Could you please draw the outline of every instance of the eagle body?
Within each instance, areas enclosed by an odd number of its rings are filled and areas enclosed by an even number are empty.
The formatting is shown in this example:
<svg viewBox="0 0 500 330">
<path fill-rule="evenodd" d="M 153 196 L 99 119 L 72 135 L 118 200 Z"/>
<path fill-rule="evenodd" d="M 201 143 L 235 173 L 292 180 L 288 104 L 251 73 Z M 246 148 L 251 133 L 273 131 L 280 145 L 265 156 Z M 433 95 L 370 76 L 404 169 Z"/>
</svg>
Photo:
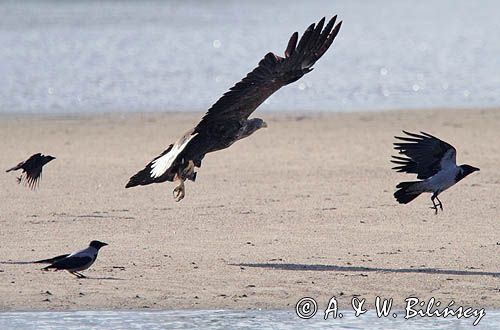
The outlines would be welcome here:
<svg viewBox="0 0 500 330">
<path fill-rule="evenodd" d="M 201 163 L 206 154 L 227 148 L 237 141 L 250 135 L 258 129 L 267 125 L 259 118 L 255 118 L 244 121 L 231 121 L 227 122 L 222 125 L 215 126 L 212 130 L 198 132 L 191 130 L 184 134 L 175 144 L 171 144 L 161 155 L 156 158 L 142 170 L 132 177 L 126 187 L 132 187 L 138 185 L 147 185 L 153 183 L 158 183 L 168 181 L 174 181 L 176 174 L 181 173 L 191 160 L 195 167 L 201 167 Z M 195 182 L 196 172 L 194 174 L 185 178 Z"/>
<path fill-rule="evenodd" d="M 232 144 L 241 139 L 249 136 L 262 127 L 267 127 L 267 124 L 261 119 L 256 118 L 248 120 L 231 120 L 214 126 L 209 130 L 195 130 L 193 133 L 197 135 L 187 146 L 183 157 L 194 161 L 196 167 L 201 167 L 201 161 L 207 153 L 213 152 L 225 149 L 231 146 Z"/>
</svg>

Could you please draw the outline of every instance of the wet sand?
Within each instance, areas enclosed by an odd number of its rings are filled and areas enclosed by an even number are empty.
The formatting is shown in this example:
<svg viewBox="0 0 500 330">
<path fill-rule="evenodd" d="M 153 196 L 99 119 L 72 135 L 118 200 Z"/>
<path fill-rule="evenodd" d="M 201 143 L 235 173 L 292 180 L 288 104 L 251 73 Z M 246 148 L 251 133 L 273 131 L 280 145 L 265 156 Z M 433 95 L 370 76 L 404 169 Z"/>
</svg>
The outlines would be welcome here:
<svg viewBox="0 0 500 330">
<path fill-rule="evenodd" d="M 0 176 L 0 262 L 29 261 L 53 256 L 83 248 L 94 238 L 107 242 L 95 264 L 85 273 L 90 279 L 79 279 L 65 272 L 42 272 L 40 265 L 0 263 L 0 310 L 155 309 L 201 308 L 206 309 L 291 309 L 302 296 L 314 297 L 323 309 L 330 297 L 337 296 L 340 308 L 349 308 L 352 297 L 366 298 L 370 307 L 376 296 L 394 299 L 395 306 L 403 308 L 405 297 L 413 296 L 426 300 L 434 297 L 446 304 L 450 301 L 477 308 L 500 308 L 499 281 L 500 215 L 500 110 L 466 110 L 400 111 L 376 113 L 294 115 L 258 113 L 270 126 L 226 150 L 207 155 L 195 183 L 188 182 L 186 199 L 177 204 L 172 197 L 173 182 L 124 190 L 129 177 L 139 170 L 200 119 L 201 114 L 120 114 L 72 117 L 56 116 L 0 116 L 0 168 L 6 170 L 37 151 L 58 157 L 45 167 L 39 190 L 32 191 L 16 183 L 15 174 L 3 172 Z M 424 195 L 408 205 L 398 205 L 392 197 L 397 182 L 413 180 L 414 176 L 396 173 L 390 169 L 393 139 L 402 129 L 431 133 L 454 145 L 458 151 L 457 162 L 475 165 L 481 169 L 441 195 L 445 210 L 436 217 L 430 208 L 430 195 Z"/>
</svg>

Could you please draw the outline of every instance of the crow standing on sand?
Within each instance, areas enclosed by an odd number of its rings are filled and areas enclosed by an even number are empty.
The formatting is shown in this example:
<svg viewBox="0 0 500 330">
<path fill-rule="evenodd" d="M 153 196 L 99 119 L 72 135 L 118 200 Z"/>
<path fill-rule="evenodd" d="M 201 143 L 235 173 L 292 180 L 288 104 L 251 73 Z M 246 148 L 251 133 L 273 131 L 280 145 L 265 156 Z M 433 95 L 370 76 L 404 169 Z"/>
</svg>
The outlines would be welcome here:
<svg viewBox="0 0 500 330">
<path fill-rule="evenodd" d="M 55 157 L 48 155 L 46 156 L 39 153 L 33 155 L 28 159 L 9 169 L 5 172 L 15 171 L 21 169 L 22 169 L 21 175 L 17 179 L 20 184 L 23 178 L 23 174 L 25 174 L 25 182 L 31 189 L 35 189 L 38 185 L 41 178 L 42 172 L 42 167 L 49 162 L 55 159 Z"/>
<path fill-rule="evenodd" d="M 404 142 L 395 142 L 393 147 L 406 157 L 393 156 L 392 163 L 399 164 L 394 168 L 397 172 L 416 173 L 418 179 L 424 179 L 421 181 L 401 182 L 395 187 L 400 189 L 394 193 L 394 196 L 399 203 L 406 204 L 410 202 L 422 193 L 427 192 L 432 193 L 431 201 L 436 214 L 438 213 L 438 205 L 442 211 L 444 207 L 438 197 L 440 193 L 449 188 L 470 174 L 480 169 L 466 164 L 458 166 L 456 164 L 456 149 L 449 144 L 427 133 L 421 132 L 421 135 L 402 131 L 408 136 L 395 138 Z M 438 201 L 437 205 L 434 200 Z"/>
<path fill-rule="evenodd" d="M 325 25 L 325 17 L 316 24 L 312 24 L 308 27 L 299 41 L 297 32 L 293 33 L 288 43 L 283 58 L 270 52 L 260 61 L 257 67 L 220 98 L 208 111 L 195 128 L 190 130 L 151 162 L 142 170 L 130 178 L 125 188 L 154 183 L 177 180 L 181 183 L 172 191 L 177 202 L 185 196 L 184 180 L 195 181 L 196 176 L 195 167 L 200 167 L 203 158 L 208 153 L 227 148 L 238 140 L 249 136 L 259 129 L 268 126 L 263 120 L 258 118 L 248 119 L 255 109 L 280 88 L 297 80 L 312 70 L 312 66 L 328 50 L 338 33 L 342 22 L 335 25 L 336 15 Z"/>
<path fill-rule="evenodd" d="M 99 249 L 109 244 L 94 240 L 90 244 L 87 248 L 80 251 L 69 254 L 62 255 L 47 259 L 35 261 L 32 263 L 47 263 L 51 265 L 43 268 L 43 270 L 55 269 L 56 270 L 66 270 L 79 278 L 85 278 L 85 276 L 78 272 L 88 269 L 95 261 L 97 257 Z"/>
</svg>

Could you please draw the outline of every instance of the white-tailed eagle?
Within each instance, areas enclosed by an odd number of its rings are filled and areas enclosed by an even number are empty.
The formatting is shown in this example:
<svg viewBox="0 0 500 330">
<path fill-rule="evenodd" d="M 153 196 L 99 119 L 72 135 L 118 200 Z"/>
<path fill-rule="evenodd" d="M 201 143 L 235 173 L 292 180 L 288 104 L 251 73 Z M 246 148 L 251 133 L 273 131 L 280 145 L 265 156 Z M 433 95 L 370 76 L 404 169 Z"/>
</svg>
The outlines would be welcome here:
<svg viewBox="0 0 500 330">
<path fill-rule="evenodd" d="M 175 201 L 180 201 L 185 195 L 184 180 L 195 181 L 196 176 L 195 167 L 200 167 L 205 154 L 227 148 L 235 142 L 252 134 L 259 129 L 268 126 L 263 120 L 258 118 L 248 119 L 255 109 L 280 88 L 298 80 L 304 75 L 312 70 L 312 66 L 328 50 L 338 33 L 342 23 L 335 24 L 336 20 L 336 15 L 325 25 L 325 17 L 316 24 L 311 24 L 306 30 L 300 40 L 297 32 L 293 33 L 288 43 L 283 58 L 270 52 L 259 62 L 258 66 L 220 98 L 207 112 L 195 128 L 190 130 L 158 156 L 151 161 L 145 168 L 130 178 L 126 188 L 160 182 L 177 180 L 181 183 L 173 190 Z"/>
</svg>

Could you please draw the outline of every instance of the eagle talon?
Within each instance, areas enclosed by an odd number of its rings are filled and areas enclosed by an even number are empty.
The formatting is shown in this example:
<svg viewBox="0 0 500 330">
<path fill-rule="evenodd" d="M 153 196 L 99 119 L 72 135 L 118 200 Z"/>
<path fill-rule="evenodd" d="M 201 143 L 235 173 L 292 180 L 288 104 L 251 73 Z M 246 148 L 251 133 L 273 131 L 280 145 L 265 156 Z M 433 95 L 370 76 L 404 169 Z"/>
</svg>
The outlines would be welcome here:
<svg viewBox="0 0 500 330">
<path fill-rule="evenodd" d="M 178 186 L 174 188 L 173 193 L 174 198 L 177 203 L 185 197 L 185 190 L 184 181 L 181 181 L 181 182 Z"/>
</svg>

